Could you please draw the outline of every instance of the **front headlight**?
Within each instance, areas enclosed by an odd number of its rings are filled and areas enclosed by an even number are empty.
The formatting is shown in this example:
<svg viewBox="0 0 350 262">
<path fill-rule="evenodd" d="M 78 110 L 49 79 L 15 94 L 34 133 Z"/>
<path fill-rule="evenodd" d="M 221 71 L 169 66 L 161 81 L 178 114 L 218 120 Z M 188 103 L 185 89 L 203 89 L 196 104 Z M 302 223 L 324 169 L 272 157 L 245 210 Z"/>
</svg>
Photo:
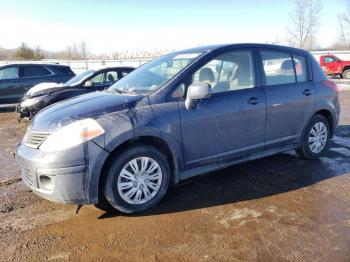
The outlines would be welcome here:
<svg viewBox="0 0 350 262">
<path fill-rule="evenodd" d="M 40 102 L 48 96 L 46 95 L 42 95 L 44 96 L 40 96 L 32 98 L 26 99 L 21 103 L 21 107 L 30 107 Z"/>
<path fill-rule="evenodd" d="M 40 145 L 39 149 L 47 152 L 58 151 L 70 148 L 83 143 L 87 141 L 91 140 L 105 133 L 104 129 L 98 124 L 98 122 L 92 119 L 84 119 L 67 125 L 63 127 L 57 131 L 48 136 L 46 140 Z"/>
</svg>

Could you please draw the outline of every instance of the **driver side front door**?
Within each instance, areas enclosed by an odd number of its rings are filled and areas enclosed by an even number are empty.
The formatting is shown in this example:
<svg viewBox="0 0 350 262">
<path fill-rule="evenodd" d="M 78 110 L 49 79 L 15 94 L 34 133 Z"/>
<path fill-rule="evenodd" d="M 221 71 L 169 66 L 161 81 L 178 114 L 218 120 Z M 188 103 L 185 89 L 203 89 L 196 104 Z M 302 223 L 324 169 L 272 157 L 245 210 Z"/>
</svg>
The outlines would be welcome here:
<svg viewBox="0 0 350 262">
<path fill-rule="evenodd" d="M 204 81 L 209 82 L 212 87 L 213 94 L 208 98 L 198 101 L 195 109 L 186 109 L 184 101 L 179 102 L 185 169 L 188 170 L 203 166 L 224 165 L 233 161 L 245 158 L 257 153 L 263 148 L 265 136 L 266 112 L 266 104 L 263 89 L 256 82 L 254 55 L 252 51 L 248 50 L 237 50 L 220 55 L 203 66 L 193 74 L 192 81 Z"/>
</svg>

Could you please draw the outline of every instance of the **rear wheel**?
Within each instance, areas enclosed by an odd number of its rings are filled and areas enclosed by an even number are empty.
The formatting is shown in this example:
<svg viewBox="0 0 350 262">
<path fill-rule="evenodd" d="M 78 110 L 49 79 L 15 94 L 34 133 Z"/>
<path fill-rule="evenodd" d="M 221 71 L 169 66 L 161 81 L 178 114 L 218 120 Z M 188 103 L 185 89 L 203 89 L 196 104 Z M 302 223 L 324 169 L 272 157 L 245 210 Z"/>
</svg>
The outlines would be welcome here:
<svg viewBox="0 0 350 262">
<path fill-rule="evenodd" d="M 301 145 L 297 152 L 299 155 L 307 159 L 313 159 L 317 158 L 323 154 L 327 149 L 330 136 L 330 129 L 328 120 L 324 116 L 320 115 L 314 115 L 311 119 L 302 136 Z"/>
<path fill-rule="evenodd" d="M 349 79 L 350 79 L 350 69 L 348 69 L 344 71 L 342 75 L 344 77 L 342 78 Z"/>
<path fill-rule="evenodd" d="M 169 167 L 166 158 L 158 150 L 151 146 L 145 145 L 139 145 L 131 147 L 112 160 L 113 162 L 108 171 L 105 183 L 104 194 L 109 203 L 115 208 L 126 213 L 131 213 L 143 211 L 153 206 L 159 202 L 164 195 L 169 185 L 170 175 Z"/>
</svg>

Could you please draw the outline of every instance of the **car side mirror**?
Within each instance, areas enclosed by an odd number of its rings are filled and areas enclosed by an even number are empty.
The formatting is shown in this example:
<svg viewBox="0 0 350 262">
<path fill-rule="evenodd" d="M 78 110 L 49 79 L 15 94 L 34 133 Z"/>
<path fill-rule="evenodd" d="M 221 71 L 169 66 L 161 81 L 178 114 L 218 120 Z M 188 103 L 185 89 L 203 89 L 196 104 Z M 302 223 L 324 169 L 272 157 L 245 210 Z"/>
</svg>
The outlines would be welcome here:
<svg viewBox="0 0 350 262">
<path fill-rule="evenodd" d="M 91 81 L 89 80 L 84 83 L 84 87 L 88 87 L 87 88 L 95 86 L 93 85 L 95 84 Z"/>
<path fill-rule="evenodd" d="M 212 89 L 209 83 L 205 82 L 195 82 L 188 87 L 187 96 L 186 95 L 185 105 L 186 109 L 193 109 L 197 106 L 196 105 L 197 100 L 208 98 L 211 94 L 212 93 Z"/>
</svg>

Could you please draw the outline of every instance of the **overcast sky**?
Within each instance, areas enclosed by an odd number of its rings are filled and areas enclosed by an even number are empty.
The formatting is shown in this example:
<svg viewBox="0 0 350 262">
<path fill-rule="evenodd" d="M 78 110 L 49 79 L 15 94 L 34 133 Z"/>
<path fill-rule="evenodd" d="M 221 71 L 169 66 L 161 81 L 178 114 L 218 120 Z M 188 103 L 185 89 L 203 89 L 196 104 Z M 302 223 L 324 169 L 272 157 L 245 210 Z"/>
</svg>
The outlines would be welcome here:
<svg viewBox="0 0 350 262">
<path fill-rule="evenodd" d="M 167 1 L 163 0 L 153 1 L 81 0 L 58 0 L 54 1 L 40 0 L 0 0 L 0 47 L 15 48 L 23 41 L 32 46 L 39 46 L 47 50 L 62 50 L 73 43 L 85 40 L 90 51 L 94 53 L 110 53 L 117 50 L 158 49 L 170 50 L 217 43 L 256 42 L 271 42 L 278 38 L 282 41 L 286 36 L 286 28 L 289 23 L 289 14 L 293 8 L 294 0 L 233 0 L 229 1 L 213 0 L 186 1 L 182 0 Z M 345 11 L 348 0 L 322 0 L 323 12 L 318 38 L 321 47 L 328 47 L 338 37 L 337 18 L 338 13 Z"/>
</svg>

